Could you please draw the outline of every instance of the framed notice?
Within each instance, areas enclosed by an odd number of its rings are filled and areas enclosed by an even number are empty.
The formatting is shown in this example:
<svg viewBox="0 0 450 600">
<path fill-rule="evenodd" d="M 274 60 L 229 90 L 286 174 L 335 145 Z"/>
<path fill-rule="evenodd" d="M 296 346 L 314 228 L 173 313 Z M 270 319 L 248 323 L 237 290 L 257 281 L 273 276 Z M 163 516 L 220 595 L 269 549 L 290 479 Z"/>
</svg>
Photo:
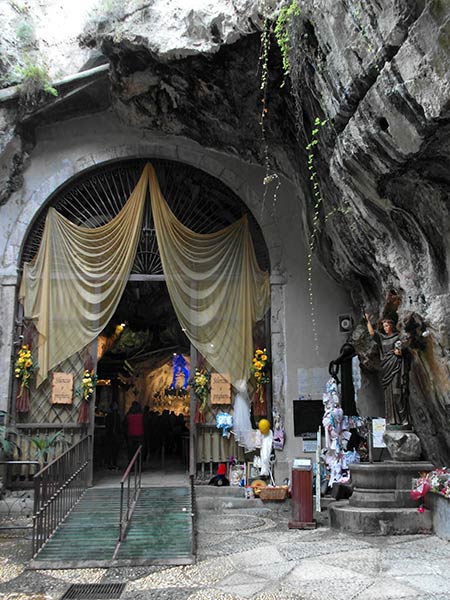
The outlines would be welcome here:
<svg viewBox="0 0 450 600">
<path fill-rule="evenodd" d="M 383 436 L 385 432 L 386 428 L 386 418 L 374 418 L 372 421 L 373 448 L 386 448 L 386 444 L 384 443 Z"/>
<path fill-rule="evenodd" d="M 52 375 L 51 396 L 51 404 L 73 404 L 73 373 L 54 372 Z"/>
<path fill-rule="evenodd" d="M 217 404 L 231 404 L 231 385 L 229 376 L 224 374 L 215 373 L 211 373 L 210 380 L 210 397 L 212 405 Z"/>
</svg>

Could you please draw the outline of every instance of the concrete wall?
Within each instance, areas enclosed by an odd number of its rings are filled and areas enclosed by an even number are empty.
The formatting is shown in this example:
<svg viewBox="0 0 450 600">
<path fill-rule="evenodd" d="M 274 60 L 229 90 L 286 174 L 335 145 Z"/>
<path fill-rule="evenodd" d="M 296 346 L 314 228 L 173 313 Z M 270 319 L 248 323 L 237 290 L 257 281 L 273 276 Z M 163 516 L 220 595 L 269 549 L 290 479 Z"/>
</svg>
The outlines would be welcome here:
<svg viewBox="0 0 450 600">
<path fill-rule="evenodd" d="M 344 339 L 338 331 L 337 315 L 349 311 L 350 303 L 346 295 L 317 264 L 313 269 L 313 290 L 317 324 L 318 352 L 313 337 L 306 271 L 306 249 L 301 222 L 302 204 L 305 200 L 293 185 L 283 179 L 275 207 L 269 192 L 264 208 L 262 204 L 264 172 L 262 168 L 247 164 L 234 157 L 204 148 L 191 140 L 175 137 L 160 137 L 148 132 L 128 128 L 119 122 L 112 113 L 103 113 L 43 127 L 37 131 L 37 142 L 24 175 L 24 186 L 0 210 L 0 289 L 1 299 L 0 312 L 2 325 L 0 367 L 4 376 L 0 381 L 0 408 L 7 409 L 15 304 L 15 283 L 22 244 L 39 210 L 54 191 L 79 172 L 106 161 L 128 157 L 155 157 L 181 161 L 202 169 L 219 178 L 241 197 L 259 222 L 270 253 L 272 293 L 272 350 L 274 403 L 284 417 L 287 434 L 285 450 L 278 454 L 278 472 L 280 477 L 289 474 L 289 460 L 301 453 L 300 439 L 293 436 L 292 403 L 299 394 L 297 378 L 299 368 L 327 368 L 329 361 L 337 356 Z"/>
</svg>

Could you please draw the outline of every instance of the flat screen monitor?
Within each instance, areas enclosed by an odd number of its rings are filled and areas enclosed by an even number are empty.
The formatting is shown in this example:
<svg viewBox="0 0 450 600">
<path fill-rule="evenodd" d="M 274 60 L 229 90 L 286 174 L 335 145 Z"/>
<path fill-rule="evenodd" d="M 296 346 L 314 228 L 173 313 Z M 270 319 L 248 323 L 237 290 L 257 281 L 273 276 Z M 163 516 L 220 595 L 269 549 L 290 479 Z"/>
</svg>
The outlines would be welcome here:
<svg viewBox="0 0 450 600">
<path fill-rule="evenodd" d="M 293 403 L 294 427 L 294 435 L 297 437 L 303 437 L 307 434 L 311 434 L 315 436 L 322 421 L 324 409 L 322 400 L 295 400 Z"/>
</svg>

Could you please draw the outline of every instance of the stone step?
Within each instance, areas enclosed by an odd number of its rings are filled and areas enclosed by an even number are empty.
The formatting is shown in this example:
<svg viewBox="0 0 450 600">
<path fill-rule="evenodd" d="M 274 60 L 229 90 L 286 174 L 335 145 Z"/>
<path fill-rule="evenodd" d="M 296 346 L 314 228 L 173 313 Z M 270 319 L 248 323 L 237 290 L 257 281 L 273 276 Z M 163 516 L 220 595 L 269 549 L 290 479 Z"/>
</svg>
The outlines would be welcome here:
<svg viewBox="0 0 450 600">
<path fill-rule="evenodd" d="M 431 511 L 418 512 L 417 508 L 372 508 L 351 506 L 347 500 L 334 502 L 329 508 L 329 519 L 330 527 L 349 533 L 383 535 L 430 534 L 433 528 Z"/>
<path fill-rule="evenodd" d="M 195 495 L 197 498 L 204 497 L 216 497 L 221 498 L 226 497 L 245 498 L 245 491 L 243 487 L 235 486 L 230 486 L 220 487 L 209 485 L 195 485 Z"/>
<path fill-rule="evenodd" d="M 264 508 L 263 501 L 257 498 L 250 499 L 234 497 L 230 495 L 225 495 L 222 497 L 214 496 L 216 497 L 200 496 L 195 499 L 197 510 L 215 510 L 219 511 L 225 509 L 239 509 L 260 508 Z"/>
</svg>

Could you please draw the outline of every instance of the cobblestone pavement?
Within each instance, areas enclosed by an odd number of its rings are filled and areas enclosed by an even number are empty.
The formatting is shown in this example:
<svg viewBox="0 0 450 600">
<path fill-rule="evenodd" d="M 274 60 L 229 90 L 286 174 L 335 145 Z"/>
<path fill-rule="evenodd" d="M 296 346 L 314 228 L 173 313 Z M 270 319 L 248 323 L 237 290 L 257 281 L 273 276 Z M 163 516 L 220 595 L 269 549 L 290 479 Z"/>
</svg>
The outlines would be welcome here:
<svg viewBox="0 0 450 600">
<path fill-rule="evenodd" d="M 58 570 L 33 571 L 26 568 L 30 555 L 30 541 L 24 534 L 0 532 L 0 600 L 58 600 L 72 583 L 127 582 L 122 600 L 238 600 L 250 598 L 257 600 L 382 600 L 386 599 L 419 600 L 448 600 L 450 596 L 448 574 L 450 566 L 450 544 L 434 536 L 363 537 L 350 536 L 322 527 L 312 531 L 288 530 L 286 519 L 261 509 L 241 511 L 234 509 L 221 512 L 206 511 L 197 518 L 198 561 L 193 566 Z"/>
</svg>

